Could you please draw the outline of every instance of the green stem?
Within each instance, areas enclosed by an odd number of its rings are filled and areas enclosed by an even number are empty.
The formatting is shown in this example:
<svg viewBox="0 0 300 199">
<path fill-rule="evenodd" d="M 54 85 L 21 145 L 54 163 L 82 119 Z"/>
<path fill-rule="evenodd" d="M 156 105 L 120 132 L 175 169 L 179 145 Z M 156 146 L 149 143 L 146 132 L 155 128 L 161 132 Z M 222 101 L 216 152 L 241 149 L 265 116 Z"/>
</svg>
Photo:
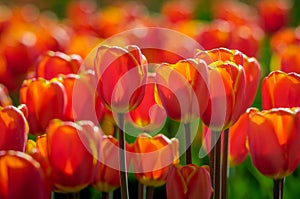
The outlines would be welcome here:
<svg viewBox="0 0 300 199">
<path fill-rule="evenodd" d="M 214 199 L 218 199 L 220 198 L 221 190 L 221 169 L 220 165 L 221 161 L 221 139 L 219 139 L 219 132 L 216 132 L 212 131 L 211 136 L 211 146 L 215 144 L 212 149 L 210 153 L 210 172 L 212 184 L 214 191 L 212 198 Z"/>
<path fill-rule="evenodd" d="M 227 129 L 223 132 L 224 134 L 223 146 L 222 165 L 222 174 L 221 172 L 222 178 L 221 182 L 222 181 L 221 185 L 222 189 L 221 196 L 222 199 L 227 199 L 227 183 L 228 165 L 228 147 L 229 139 L 228 141 L 229 135 L 229 130 Z"/>
<path fill-rule="evenodd" d="M 153 199 L 154 189 L 154 187 L 152 186 L 147 186 L 147 199 Z"/>
<path fill-rule="evenodd" d="M 120 113 L 118 115 L 118 131 L 119 149 L 119 159 L 120 173 L 121 191 L 121 198 L 124 199 L 129 199 L 128 190 L 128 180 L 127 176 L 126 157 L 125 136 L 123 131 L 124 125 L 124 115 Z"/>
<path fill-rule="evenodd" d="M 273 191 L 273 198 L 276 199 L 283 199 L 283 195 L 284 183 L 284 178 L 282 179 L 275 179 L 273 180 L 274 184 Z"/>
<path fill-rule="evenodd" d="M 184 124 L 185 132 L 186 148 L 185 157 L 186 155 L 186 164 L 192 164 L 192 155 L 191 140 L 191 123 L 186 123 Z"/>
</svg>

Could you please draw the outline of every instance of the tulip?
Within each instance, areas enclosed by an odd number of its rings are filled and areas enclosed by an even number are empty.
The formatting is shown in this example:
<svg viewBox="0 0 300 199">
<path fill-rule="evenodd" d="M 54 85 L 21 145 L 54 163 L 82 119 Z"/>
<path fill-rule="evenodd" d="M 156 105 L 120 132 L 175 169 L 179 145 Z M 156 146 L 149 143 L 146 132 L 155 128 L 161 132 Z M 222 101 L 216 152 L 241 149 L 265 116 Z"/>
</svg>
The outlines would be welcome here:
<svg viewBox="0 0 300 199">
<path fill-rule="evenodd" d="M 289 2 L 290 1 L 282 0 L 277 1 L 273 0 L 262 0 L 264 1 L 259 1 L 257 5 L 259 14 L 261 19 L 261 23 L 265 31 L 269 33 L 273 33 L 277 31 L 286 25 L 287 25 L 289 13 L 290 13 L 291 6 Z"/>
<path fill-rule="evenodd" d="M 144 185 L 148 186 L 157 187 L 165 184 L 170 165 L 175 164 L 179 162 L 178 156 L 179 144 L 177 138 L 169 139 L 165 136 L 163 134 L 159 134 L 153 137 L 145 133 L 141 133 L 143 134 L 139 134 L 132 146 L 132 150 L 134 154 L 132 155 L 133 163 L 133 169 L 135 176 L 138 181 Z"/>
<path fill-rule="evenodd" d="M 163 64 L 156 68 L 156 78 L 157 96 L 160 102 L 166 111 L 168 116 L 172 119 L 177 121 L 181 121 L 184 123 L 188 123 L 199 117 L 201 112 L 203 112 L 207 104 L 208 95 L 207 88 L 207 66 L 203 61 L 199 61 L 194 59 L 189 59 L 187 60 L 182 60 L 174 64 Z"/>
<path fill-rule="evenodd" d="M 171 168 L 168 174 L 166 184 L 167 198 L 172 199 L 208 199 L 211 197 L 212 193 L 211 181 L 209 173 L 208 168 L 204 166 L 200 167 L 193 164 L 190 164 L 185 166 L 175 165 Z"/>
<path fill-rule="evenodd" d="M 28 155 L 24 153 L 15 151 L 0 151 L 0 198 L 7 199 L 24 198 L 24 194 L 27 198 L 36 199 L 50 199 L 50 191 L 49 186 L 42 169 L 40 166 L 40 164 Z"/>
<path fill-rule="evenodd" d="M 96 169 L 96 173 L 93 180 L 93 185 L 95 189 L 101 192 L 111 192 L 118 188 L 120 185 L 120 174 L 118 162 L 119 161 L 118 152 L 118 140 L 110 135 L 108 136 L 104 135 L 102 139 L 102 143 L 100 147 L 100 156 L 99 163 Z"/>
<path fill-rule="evenodd" d="M 103 104 L 109 109 L 118 114 L 118 130 L 120 167 L 121 191 L 122 199 L 128 198 L 128 187 L 127 178 L 125 136 L 123 131 L 124 127 L 124 113 L 125 113 L 134 109 L 140 104 L 144 96 L 146 84 L 148 65 L 145 57 L 137 46 L 131 45 L 124 48 L 113 46 L 112 47 L 106 46 L 100 46 L 97 51 L 94 61 L 94 67 L 97 80 L 97 87 L 100 98 Z"/>
<path fill-rule="evenodd" d="M 262 83 L 262 105 L 263 109 L 268 109 L 282 107 L 295 107 L 300 106 L 300 95 L 298 89 L 299 89 L 300 81 L 300 75 L 296 73 L 287 73 L 280 71 L 275 71 L 270 73 L 267 77 L 265 77 Z"/>
<path fill-rule="evenodd" d="M 278 56 L 278 63 L 272 63 L 274 64 L 273 68 L 281 70 L 284 72 L 288 73 L 291 72 L 300 73 L 300 60 L 299 56 L 297 56 L 300 49 L 299 45 L 297 44 L 292 44 L 294 45 L 290 45 L 283 49 L 278 55 L 276 53 L 275 56 L 275 61 Z"/>
<path fill-rule="evenodd" d="M 207 105 L 208 98 L 207 81 L 207 65 L 202 61 L 194 59 L 190 59 L 186 60 L 182 60 L 174 64 L 163 64 L 156 68 L 156 77 L 157 97 L 160 102 L 166 111 L 167 115 L 172 119 L 177 121 L 181 121 L 185 124 L 186 148 L 186 163 L 188 164 L 192 163 L 191 140 L 190 123 L 201 115 Z"/>
<path fill-rule="evenodd" d="M 192 16 L 192 12 L 191 5 L 190 6 L 187 2 L 173 1 L 168 1 L 163 4 L 161 12 L 166 18 L 169 22 L 174 23 L 178 23 L 178 22 L 191 20 Z"/>
<path fill-rule="evenodd" d="M 101 102 L 98 94 L 94 88 L 96 88 L 96 83 L 93 71 L 88 70 L 78 74 L 74 74 L 62 75 L 57 79 L 63 84 L 67 98 L 66 108 L 64 116 L 64 120 L 75 121 L 84 120 L 88 120 L 92 121 L 97 125 L 104 115 L 105 110 L 104 106 Z"/>
<path fill-rule="evenodd" d="M 120 113 L 124 113 L 134 109 L 140 104 L 144 96 L 145 86 L 147 75 L 147 62 L 145 57 L 141 53 L 140 49 L 136 46 L 129 46 L 126 48 L 122 48 L 114 46 L 111 47 L 107 46 L 100 46 L 97 51 L 97 54 L 94 61 L 94 65 L 96 73 L 96 77 L 98 78 L 98 91 L 101 99 L 107 108 L 111 109 L 115 112 Z"/>
<path fill-rule="evenodd" d="M 95 174 L 97 162 L 99 158 L 98 149 L 101 141 L 100 136 L 100 130 L 90 122 L 81 121 L 76 123 L 70 122 L 65 122 L 58 120 L 52 120 L 46 131 L 46 146 L 47 151 L 43 152 L 45 146 L 39 147 L 42 155 L 48 159 L 51 170 L 50 178 L 53 183 L 55 191 L 68 193 L 80 191 L 91 183 Z M 41 141 L 40 144 L 44 145 Z"/>
<path fill-rule="evenodd" d="M 270 42 L 271 48 L 273 52 L 278 53 L 282 52 L 286 47 L 291 46 L 300 42 L 300 36 L 298 33 L 300 29 L 299 27 L 297 28 L 285 28 L 278 31 L 271 36 Z"/>
<path fill-rule="evenodd" d="M 257 111 L 251 114 L 249 118 L 248 136 L 249 140 L 249 149 L 254 166 L 263 174 L 274 179 L 280 179 L 292 173 L 296 168 L 299 162 L 299 144 L 300 139 L 298 127 L 300 123 L 300 108 L 275 108 L 269 110 L 261 111 Z"/>
<path fill-rule="evenodd" d="M 220 176 L 222 176 L 222 198 L 227 196 L 227 167 L 228 145 L 228 128 L 234 124 L 240 116 L 246 109 L 247 101 L 254 95 L 256 90 L 253 90 L 255 83 L 257 86 L 259 77 L 254 76 L 257 74 L 258 64 L 250 64 L 248 57 L 237 50 L 230 50 L 223 48 L 213 49 L 209 51 L 199 51 L 195 57 L 204 60 L 208 65 L 208 74 L 209 102 L 201 116 L 203 123 L 213 131 L 211 138 L 211 145 L 214 146 L 211 152 L 210 161 L 212 183 L 215 190 L 214 198 L 219 198 L 220 191 L 221 189 Z M 224 129 L 225 130 L 223 151 L 222 172 L 220 174 L 221 154 L 222 149 L 221 144 L 221 139 L 217 139 Z M 254 73 L 249 67 L 249 73 L 247 74 L 243 65 L 251 67 L 252 65 Z"/>
<path fill-rule="evenodd" d="M 42 78 L 25 80 L 20 90 L 20 102 L 24 104 L 28 107 L 28 121 L 31 134 L 36 135 L 43 134 L 50 120 L 55 118 L 62 119 L 64 115 L 66 106 L 66 97 L 65 90 L 63 86 L 57 79 L 53 79 L 49 81 Z"/>
<path fill-rule="evenodd" d="M 38 62 L 36 65 L 36 78 L 41 77 L 47 80 L 49 80 L 53 78 L 58 76 L 60 74 L 69 74 L 74 73 L 75 75 L 78 71 L 80 67 L 82 60 L 82 58 L 78 55 L 74 54 L 72 55 L 68 55 L 64 53 L 60 52 L 47 51 L 47 52 L 40 57 Z"/>
<path fill-rule="evenodd" d="M 130 112 L 129 111 L 129 116 L 131 120 L 131 121 L 137 128 L 150 132 L 158 129 L 161 128 L 165 121 L 166 117 L 166 115 L 163 109 L 156 103 L 154 95 L 155 85 L 155 74 L 148 76 L 147 83 L 145 91 L 145 95 L 141 103 L 137 108 Z"/>
<path fill-rule="evenodd" d="M 223 48 L 219 48 L 208 51 L 199 51 L 196 55 L 196 57 L 205 61 L 208 65 L 208 85 L 210 97 L 208 105 L 205 109 L 201 115 L 203 122 L 208 126 L 214 130 L 221 130 L 226 129 L 232 125 L 239 117 L 245 109 L 245 93 L 250 92 L 247 86 L 245 70 L 242 64 L 243 64 L 244 58 L 243 54 L 238 51 L 231 51 L 227 49 Z M 251 90 L 251 92 L 256 93 Z M 215 108 L 218 106 L 220 108 Z"/>
<path fill-rule="evenodd" d="M 26 119 L 22 112 L 17 108 L 11 105 L 4 107 L 0 107 L 0 150 L 13 150 L 20 151 L 24 152 L 27 140 L 28 132 L 28 124 Z"/>
</svg>

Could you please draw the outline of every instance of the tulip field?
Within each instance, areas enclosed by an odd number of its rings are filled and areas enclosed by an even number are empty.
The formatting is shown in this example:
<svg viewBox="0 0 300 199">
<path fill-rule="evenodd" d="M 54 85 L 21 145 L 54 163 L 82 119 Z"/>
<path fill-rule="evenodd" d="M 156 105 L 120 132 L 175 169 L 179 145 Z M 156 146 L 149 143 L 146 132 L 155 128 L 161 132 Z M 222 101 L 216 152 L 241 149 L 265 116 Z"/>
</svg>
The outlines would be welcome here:
<svg viewBox="0 0 300 199">
<path fill-rule="evenodd" d="M 300 199 L 300 17 L 300 0 L 221 0 L 113 1 L 74 0 L 60 1 L 17 0 L 0 2 L 0 199 L 190 199 Z"/>
</svg>

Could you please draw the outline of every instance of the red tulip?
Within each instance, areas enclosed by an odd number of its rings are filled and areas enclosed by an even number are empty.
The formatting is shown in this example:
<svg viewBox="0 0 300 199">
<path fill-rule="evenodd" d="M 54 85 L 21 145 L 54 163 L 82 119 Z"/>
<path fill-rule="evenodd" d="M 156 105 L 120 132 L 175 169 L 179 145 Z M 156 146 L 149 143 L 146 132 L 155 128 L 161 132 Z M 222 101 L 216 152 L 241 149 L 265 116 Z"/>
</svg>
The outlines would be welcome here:
<svg viewBox="0 0 300 199">
<path fill-rule="evenodd" d="M 187 4 L 187 2 L 175 1 L 167 1 L 163 4 L 161 12 L 167 19 L 169 21 L 172 23 L 177 23 L 182 21 L 189 20 L 192 18 L 192 12 L 191 5 Z"/>
<path fill-rule="evenodd" d="M 111 136 L 103 136 L 102 145 L 101 143 L 100 152 L 100 158 L 99 163 L 96 169 L 96 173 L 93 180 L 93 185 L 98 191 L 105 192 L 111 192 L 118 188 L 120 185 L 120 179 L 119 162 L 119 158 L 118 151 L 119 153 L 118 140 Z"/>
<path fill-rule="evenodd" d="M 141 53 L 140 49 L 136 46 L 129 46 L 126 48 L 122 48 L 114 46 L 111 47 L 107 46 L 100 46 L 97 51 L 96 57 L 94 61 L 94 65 L 96 73 L 96 77 L 98 78 L 98 91 L 101 99 L 104 104 L 110 109 L 118 113 L 124 113 L 134 109 L 140 104 L 144 96 L 145 86 L 147 75 L 147 62 L 145 57 Z"/>
<path fill-rule="evenodd" d="M 300 138 L 299 130 L 300 118 L 300 108 L 277 108 L 268 110 L 252 112 L 249 117 L 248 137 L 249 141 L 249 149 L 254 166 L 264 175 L 276 179 L 281 179 L 290 174 L 295 170 L 299 163 L 300 159 L 300 144 L 299 146 Z"/>
<path fill-rule="evenodd" d="M 148 76 L 147 83 L 145 90 L 145 95 L 141 103 L 137 108 L 130 112 L 129 111 L 129 116 L 133 124 L 139 128 L 145 131 L 151 131 L 159 129 L 164 124 L 166 117 L 166 115 L 163 109 L 156 103 L 154 95 L 155 85 L 155 74 Z"/>
<path fill-rule="evenodd" d="M 57 79 L 53 79 L 49 81 L 41 78 L 36 79 L 31 79 L 24 81 L 22 86 L 20 90 L 20 102 L 26 104 L 28 108 L 28 120 L 30 131 L 30 133 L 36 135 L 44 133 L 46 128 L 48 124 L 51 119 L 58 118 L 62 119 L 64 115 L 66 106 L 66 97 L 65 90 L 63 86 Z"/>
<path fill-rule="evenodd" d="M 295 73 L 286 73 L 279 71 L 275 71 L 271 73 L 266 77 L 265 77 L 262 83 L 262 105 L 263 109 L 268 109 L 282 107 L 296 107 L 300 106 L 300 95 L 299 91 L 300 87 L 300 75 Z"/>
<path fill-rule="evenodd" d="M 203 59 L 208 65 L 209 69 L 208 86 L 210 94 L 209 103 L 201 117 L 204 123 L 211 128 L 215 130 L 221 130 L 226 129 L 232 125 L 246 109 L 245 102 L 245 93 L 250 92 L 247 87 L 245 74 L 245 70 L 242 66 L 244 57 L 239 51 L 230 51 L 221 47 L 220 49 L 215 49 L 208 51 L 201 51 L 196 54 L 196 58 Z"/>
<path fill-rule="evenodd" d="M 203 112 L 205 107 L 207 104 L 208 93 L 207 90 L 207 65 L 203 61 L 199 61 L 195 59 L 189 59 L 187 60 L 182 60 L 174 64 L 163 64 L 156 68 L 156 77 L 157 97 L 159 98 L 160 102 L 166 111 L 168 116 L 174 120 L 181 121 L 185 123 L 190 122 L 199 117 L 200 117 L 200 112 Z"/>
<path fill-rule="evenodd" d="M 168 174 L 166 186 L 167 198 L 172 199 L 208 199 L 211 197 L 212 193 L 211 181 L 209 173 L 208 168 L 204 166 L 200 167 L 193 164 L 190 164 L 185 166 L 175 165 L 171 168 Z"/>
<path fill-rule="evenodd" d="M 296 28 L 285 28 L 278 31 L 271 36 L 270 42 L 271 48 L 273 52 L 278 53 L 282 52 L 286 47 L 300 44 L 300 37 L 299 30 L 300 32 L 300 27 Z"/>
<path fill-rule="evenodd" d="M 298 44 L 294 44 L 296 45 L 292 45 L 288 46 L 280 52 L 278 56 L 279 62 L 280 63 L 275 63 L 279 65 L 278 69 L 279 69 L 287 73 L 291 72 L 300 73 L 300 59 L 298 55 L 300 48 Z"/>
<path fill-rule="evenodd" d="M 27 140 L 28 132 L 28 124 L 26 119 L 23 114 L 19 109 L 15 107 L 10 105 L 5 107 L 0 107 L 0 150 L 13 150 L 20 151 L 24 152 Z"/>
<path fill-rule="evenodd" d="M 60 74 L 66 74 L 77 73 L 80 67 L 82 60 L 82 58 L 78 55 L 72 54 L 74 55 L 68 55 L 61 52 L 59 52 L 47 51 L 46 53 L 41 56 L 36 66 L 36 77 L 41 77 L 48 80 L 58 76 Z"/>
<path fill-rule="evenodd" d="M 257 7 L 258 7 L 258 11 L 261 18 L 261 22 L 263 27 L 266 32 L 272 33 L 277 31 L 281 28 L 285 26 L 287 24 L 291 6 L 288 1 L 284 0 L 262 0 L 264 1 L 259 1 Z"/>
<path fill-rule="evenodd" d="M 50 199 L 51 196 L 49 186 L 46 179 L 42 169 L 41 170 L 40 164 L 28 155 L 24 153 L 20 152 L 12 151 L 0 151 L 0 199 L 10 199 L 25 198 L 23 197 L 34 199 Z"/>
<path fill-rule="evenodd" d="M 100 143 L 100 130 L 90 122 L 81 121 L 77 123 L 69 122 L 65 122 L 58 120 L 53 120 L 49 125 L 46 131 L 46 135 L 47 143 L 46 141 L 47 152 L 42 152 L 43 156 L 47 156 L 51 170 L 51 180 L 53 183 L 56 191 L 65 192 L 77 192 L 89 185 L 92 181 L 95 174 L 97 161 L 99 157 L 98 150 Z"/>
<path fill-rule="evenodd" d="M 132 150 L 134 154 L 132 155 L 133 163 L 133 169 L 136 179 L 141 183 L 148 186 L 152 186 L 156 187 L 165 184 L 167 175 L 171 165 L 179 162 L 178 158 L 179 148 L 179 144 L 177 139 L 168 139 L 165 135 L 159 134 L 153 137 L 145 133 L 143 133 L 138 136 L 132 146 Z"/>
<path fill-rule="evenodd" d="M 82 120 L 90 120 L 97 124 L 102 118 L 104 114 L 105 110 L 104 106 L 101 102 L 98 94 L 96 90 L 96 83 L 93 71 L 85 71 L 79 74 L 74 74 L 62 75 L 57 79 L 63 84 L 67 98 L 66 109 L 64 116 L 64 120 L 68 120 L 72 121 L 77 120 L 77 121 Z"/>
</svg>

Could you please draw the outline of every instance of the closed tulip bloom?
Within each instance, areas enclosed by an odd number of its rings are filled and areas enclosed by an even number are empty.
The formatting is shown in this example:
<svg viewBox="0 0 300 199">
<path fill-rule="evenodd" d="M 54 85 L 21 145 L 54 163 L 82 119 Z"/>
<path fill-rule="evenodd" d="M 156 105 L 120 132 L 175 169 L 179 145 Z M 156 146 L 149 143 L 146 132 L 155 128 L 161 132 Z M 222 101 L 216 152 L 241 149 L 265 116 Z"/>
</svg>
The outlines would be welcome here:
<svg viewBox="0 0 300 199">
<path fill-rule="evenodd" d="M 159 134 L 153 137 L 145 133 L 141 133 L 136 139 L 132 146 L 132 150 L 133 154 L 132 156 L 133 164 L 133 168 L 135 175 L 136 179 L 141 183 L 147 186 L 151 186 L 156 187 L 165 184 L 167 175 L 171 165 L 179 162 L 179 144 L 177 138 L 169 139 L 165 136 L 163 134 Z"/>
<path fill-rule="evenodd" d="M 119 149 L 118 144 L 118 140 L 110 135 L 108 136 L 104 135 L 102 139 L 102 143 L 100 147 L 100 159 L 96 169 L 96 173 L 93 180 L 93 185 L 95 189 L 101 192 L 111 192 L 118 188 L 120 185 L 119 157 L 118 152 Z"/>
<path fill-rule="evenodd" d="M 217 48 L 211 50 L 205 51 L 201 51 L 196 54 L 196 57 L 203 59 L 207 62 L 208 65 L 219 61 L 226 62 L 232 62 L 239 66 L 242 66 L 244 70 L 245 76 L 245 92 L 244 109 L 243 113 L 251 105 L 255 97 L 259 82 L 260 78 L 260 66 L 257 60 L 253 57 L 249 57 L 243 53 L 242 53 L 238 50 L 232 50 L 225 48 Z"/>
<path fill-rule="evenodd" d="M 76 123 L 72 122 L 65 122 L 58 120 L 52 120 L 47 129 L 46 134 L 47 143 L 46 141 L 47 152 L 41 151 L 42 155 L 47 156 L 51 170 L 51 180 L 54 186 L 54 190 L 61 192 L 77 192 L 87 186 L 92 182 L 96 167 L 97 161 L 99 157 L 98 150 L 100 142 L 100 130 L 90 122 L 81 121 Z"/>
<path fill-rule="evenodd" d="M 166 186 L 167 196 L 168 199 L 209 199 L 212 194 L 212 189 L 210 175 L 207 167 L 204 166 L 200 167 L 193 164 L 183 166 L 179 165 L 173 165 L 168 174 Z"/>
<path fill-rule="evenodd" d="M 64 115 L 66 106 L 66 95 L 65 90 L 63 86 L 57 79 L 53 79 L 49 81 L 42 78 L 25 80 L 20 90 L 20 102 L 24 104 L 28 107 L 28 121 L 31 134 L 36 135 L 43 134 L 50 120 L 55 118 L 62 119 Z"/>
<path fill-rule="evenodd" d="M 24 152 L 27 140 L 28 134 L 28 124 L 26 119 L 22 112 L 17 108 L 11 105 L 4 107 L 0 107 L 0 150 L 13 150 L 20 151 Z"/>
<path fill-rule="evenodd" d="M 156 68 L 156 83 L 157 93 L 156 93 L 158 102 L 163 106 L 166 111 L 167 115 L 172 119 L 177 121 L 181 121 L 185 123 L 191 122 L 195 119 L 200 117 L 200 115 L 204 110 L 207 105 L 208 101 L 208 95 L 207 80 L 208 74 L 207 67 L 206 63 L 200 60 L 192 59 L 188 59 L 186 60 L 182 60 L 174 64 L 162 64 Z"/>
<path fill-rule="evenodd" d="M 41 77 L 46 79 L 49 80 L 53 78 L 58 76 L 60 74 L 76 74 L 78 71 L 82 62 L 82 58 L 78 55 L 74 54 L 70 55 L 60 52 L 47 51 L 47 52 L 40 57 L 36 66 L 36 77 Z"/>
<path fill-rule="evenodd" d="M 0 199 L 12 199 L 25 198 L 23 197 L 34 199 L 50 199 L 51 197 L 50 190 L 46 179 L 40 164 L 27 154 L 21 152 L 11 151 L 0 151 Z"/>
<path fill-rule="evenodd" d="M 93 71 L 88 70 L 78 74 L 61 75 L 58 79 L 64 86 L 67 99 L 66 104 L 66 108 L 64 116 L 64 120 L 74 121 L 85 120 L 92 120 L 95 124 L 99 122 L 102 118 L 104 114 L 105 108 L 101 101 L 97 92 L 94 88 L 96 88 L 96 84 L 95 77 Z"/>
<path fill-rule="evenodd" d="M 137 46 L 132 45 L 125 48 L 122 48 L 114 46 L 111 47 L 107 46 L 101 46 L 98 48 L 96 56 L 94 61 L 94 65 L 96 73 L 96 77 L 98 81 L 98 91 L 101 99 L 103 103 L 107 108 L 111 109 L 115 112 L 120 113 L 125 113 L 137 107 L 141 102 L 144 96 L 146 79 L 147 79 L 147 63 L 146 59 Z"/>
<path fill-rule="evenodd" d="M 258 10 L 261 20 L 261 24 L 265 31 L 269 33 L 273 33 L 277 31 L 287 25 L 289 15 L 291 7 L 289 1 L 283 0 L 264 0 L 262 1 L 258 1 L 257 6 Z"/>
<path fill-rule="evenodd" d="M 244 111 L 245 107 L 244 103 L 245 97 L 245 78 L 246 80 L 244 69 L 241 64 L 243 62 L 243 58 L 242 54 L 238 53 L 233 55 L 226 50 L 227 49 L 215 49 L 216 53 L 212 51 L 199 51 L 196 55 L 197 58 L 205 60 L 208 64 L 209 69 L 208 74 L 208 78 L 209 98 L 209 102 L 204 112 L 201 116 L 204 123 L 209 127 L 214 130 L 218 130 L 218 131 L 226 129 L 232 125 L 239 117 Z"/>
<path fill-rule="evenodd" d="M 136 127 L 145 131 L 153 131 L 159 129 L 164 123 L 166 118 L 166 114 L 162 107 L 157 104 L 155 100 L 155 74 L 148 76 L 147 83 L 145 91 L 145 95 L 141 103 L 137 108 L 130 112 L 129 111 L 129 116 L 132 122 Z"/>
<path fill-rule="evenodd" d="M 300 153 L 300 144 L 299 146 L 300 138 L 299 130 L 300 118 L 300 108 L 275 108 L 264 111 L 257 111 L 250 114 L 248 130 L 249 148 L 253 164 L 263 175 L 276 179 L 281 179 L 290 174 L 295 170 L 299 163 Z"/>
<path fill-rule="evenodd" d="M 296 107 L 300 106 L 300 95 L 299 91 L 300 81 L 300 75 L 296 73 L 287 73 L 280 71 L 275 71 L 270 73 L 267 77 L 265 77 L 262 83 L 262 105 L 263 109 L 268 109 L 282 107 Z"/>
</svg>

